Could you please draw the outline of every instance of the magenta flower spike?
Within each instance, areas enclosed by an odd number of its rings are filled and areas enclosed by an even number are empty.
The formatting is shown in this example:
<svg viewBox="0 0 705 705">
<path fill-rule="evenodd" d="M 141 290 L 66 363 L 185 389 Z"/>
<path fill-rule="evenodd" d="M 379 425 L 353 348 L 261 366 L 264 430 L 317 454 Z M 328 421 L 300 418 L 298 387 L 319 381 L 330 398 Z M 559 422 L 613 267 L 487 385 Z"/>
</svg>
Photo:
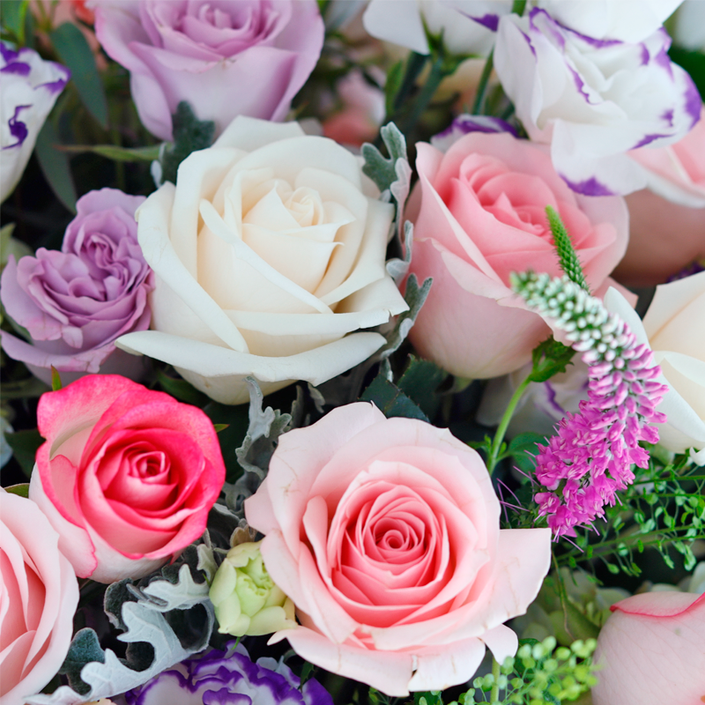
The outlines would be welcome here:
<svg viewBox="0 0 705 705">
<path fill-rule="evenodd" d="M 600 301 L 566 277 L 553 279 L 547 274 L 537 275 L 531 272 L 511 276 L 513 288 L 525 300 L 527 305 L 565 333 L 567 339 L 589 367 L 588 399 L 582 401 L 578 412 L 566 414 L 547 446 L 540 446 L 536 462 L 536 479 L 547 491 L 537 492 L 535 499 L 555 536 L 575 536 L 575 526 L 590 525 L 599 517 L 604 517 L 604 505 L 614 505 L 618 491 L 626 489 L 634 480 L 633 465 L 644 468 L 648 465 L 649 453 L 638 442 L 658 443 L 658 430 L 650 424 L 665 422 L 665 415 L 655 410 L 669 387 L 657 381 L 661 371 L 647 345 L 637 344 L 636 337 L 619 317 L 608 312 Z"/>
</svg>

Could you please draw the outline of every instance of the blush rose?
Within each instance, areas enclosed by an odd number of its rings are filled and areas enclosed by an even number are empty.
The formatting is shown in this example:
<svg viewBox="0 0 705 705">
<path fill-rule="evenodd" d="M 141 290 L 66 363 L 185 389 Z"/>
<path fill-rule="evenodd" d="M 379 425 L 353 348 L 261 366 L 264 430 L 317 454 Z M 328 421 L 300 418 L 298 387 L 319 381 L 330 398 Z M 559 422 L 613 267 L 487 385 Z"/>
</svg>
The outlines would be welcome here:
<svg viewBox="0 0 705 705">
<path fill-rule="evenodd" d="M 166 394 L 153 391 L 119 376 L 90 374 L 60 390 L 44 394 L 39 401 L 37 415 L 39 432 L 47 441 L 38 449 L 28 495 L 41 507 L 60 536 L 59 547 L 73 565 L 77 575 L 106 583 L 128 577 L 137 579 L 153 571 L 200 536 L 205 529 L 208 512 L 219 495 L 226 474 L 214 425 L 200 409 L 178 402 Z"/>
<path fill-rule="evenodd" d="M 314 425 L 284 434 L 272 458 L 267 479 L 244 504 L 248 524 L 265 535 L 260 551 L 272 580 L 293 600 L 302 626 L 277 632 L 273 640 L 286 638 L 300 656 L 328 670 L 368 684 L 392 696 L 406 696 L 410 690 L 439 690 L 467 681 L 478 667 L 488 646 L 500 662 L 517 650 L 517 636 L 502 623 L 524 612 L 537 593 L 550 562 L 550 533 L 549 529 L 499 530 L 500 506 L 481 456 L 447 432 L 420 421 L 403 418 L 386 419 L 372 404 L 358 403 L 336 408 Z"/>
<path fill-rule="evenodd" d="M 532 350 L 550 331 L 539 315 L 514 307 L 509 281 L 510 272 L 530 269 L 559 276 L 559 267 L 544 208 L 549 205 L 556 209 L 567 227 L 591 288 L 597 292 L 625 252 L 628 236 L 628 214 L 622 197 L 585 197 L 571 191 L 554 170 L 547 149 L 509 135 L 474 132 L 458 139 L 445 154 L 425 142 L 417 145 L 419 182 L 411 200 L 421 198 L 415 222 L 411 269 L 421 281 L 433 276 L 432 288 L 409 336 L 418 351 L 458 377 L 488 378 L 514 371 L 529 361 Z"/>
<path fill-rule="evenodd" d="M 363 175 L 359 160 L 343 147 L 326 138 L 305 135 L 297 123 L 272 123 L 239 116 L 211 148 L 193 153 L 180 166 L 176 185 L 166 183 L 138 210 L 138 237 L 145 257 L 157 276 L 151 300 L 153 330 L 128 334 L 117 341 L 120 348 L 168 362 L 193 385 L 217 401 L 232 405 L 249 400 L 245 377 L 256 376 L 265 394 L 301 379 L 319 385 L 368 358 L 386 342 L 379 333 L 359 331 L 385 322 L 408 307 L 385 269 L 385 251 L 394 207 L 378 200 L 375 186 Z"/>
<path fill-rule="evenodd" d="M 602 667 L 597 673 L 598 683 L 592 689 L 593 705 L 660 705 L 664 703 L 677 703 L 681 705 L 701 705 L 705 700 L 705 596 L 673 591 L 655 591 L 630 597 L 612 606 L 613 613 L 600 632 L 594 660 Z"/>
<path fill-rule="evenodd" d="M 10 705 L 24 702 L 24 698 L 39 692 L 54 676 L 64 661 L 72 636 L 73 617 L 78 604 L 79 594 L 78 583 L 71 564 L 58 548 L 59 537 L 37 505 L 30 500 L 7 492 L 0 487 L 0 672 L 0 702 Z"/>
<path fill-rule="evenodd" d="M 291 102 L 316 65 L 323 45 L 324 26 L 315 0 L 239 0 L 235 2 L 176 2 L 172 0 L 101 0 L 94 3 L 96 36 L 108 55 L 130 71 L 132 96 L 141 120 L 147 129 L 162 140 L 172 140 L 172 117 L 180 101 L 188 101 L 199 120 L 214 120 L 219 135 L 238 114 L 278 121 L 284 120 Z"/>
<path fill-rule="evenodd" d="M 8 315 L 29 333 L 31 340 L 25 341 L 4 331 L 0 335 L 4 351 L 12 358 L 24 362 L 34 374 L 48 383 L 51 379 L 50 366 L 68 374 L 62 376 L 63 382 L 72 381 L 87 372 L 114 372 L 136 379 L 144 373 L 144 366 L 133 357 L 115 348 L 115 339 L 125 332 L 148 329 L 151 315 L 147 296 L 153 287 L 153 275 L 143 257 L 137 238 L 137 225 L 134 218 L 135 209 L 145 200 L 143 196 L 132 196 L 115 189 L 105 189 L 86 193 L 77 203 L 77 214 L 66 229 L 61 252 L 40 248 L 34 256 L 22 257 L 17 263 L 12 256 L 2 274 L 0 295 Z"/>
</svg>

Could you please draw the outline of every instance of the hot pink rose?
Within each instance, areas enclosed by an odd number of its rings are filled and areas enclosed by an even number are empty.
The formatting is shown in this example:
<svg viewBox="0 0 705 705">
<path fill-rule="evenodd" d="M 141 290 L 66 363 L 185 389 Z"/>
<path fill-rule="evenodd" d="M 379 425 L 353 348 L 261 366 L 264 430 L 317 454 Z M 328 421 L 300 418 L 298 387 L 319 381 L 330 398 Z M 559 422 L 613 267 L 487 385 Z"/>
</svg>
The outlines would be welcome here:
<svg viewBox="0 0 705 705">
<path fill-rule="evenodd" d="M 594 705 L 701 705 L 705 700 L 705 595 L 676 592 L 651 592 L 633 596 L 611 606 L 613 612 L 600 633 L 595 658 L 602 668 L 597 674 L 599 680 L 592 692 Z"/>
<path fill-rule="evenodd" d="M 422 199 L 415 224 L 411 270 L 422 280 L 430 276 L 434 279 L 428 298 L 409 336 L 418 351 L 455 375 L 472 378 L 489 378 L 516 370 L 529 361 L 532 348 L 549 335 L 549 329 L 538 315 L 517 307 L 508 285 L 510 272 L 531 269 L 557 276 L 560 271 L 544 209 L 548 204 L 558 211 L 569 232 L 592 290 L 598 290 L 625 252 L 628 236 L 627 210 L 622 197 L 585 197 L 570 190 L 553 168 L 547 149 L 510 135 L 475 132 L 460 138 L 445 154 L 427 143 L 417 144 L 417 164 L 420 180 L 415 197 Z"/>
<path fill-rule="evenodd" d="M 502 622 L 524 612 L 537 593 L 550 562 L 550 533 L 547 529 L 499 530 L 500 507 L 487 471 L 479 455 L 446 431 L 414 419 L 386 418 L 371 404 L 358 403 L 337 408 L 314 425 L 284 434 L 271 461 L 268 476 L 255 495 L 244 503 L 248 523 L 266 535 L 260 549 L 271 578 L 293 600 L 302 626 L 277 632 L 275 640 L 286 638 L 300 656 L 328 670 L 366 683 L 392 696 L 406 696 L 410 690 L 438 690 L 467 681 L 477 669 L 488 646 L 500 662 L 515 651 L 518 637 Z"/>
<path fill-rule="evenodd" d="M 149 131 L 163 140 L 172 140 L 172 117 L 180 101 L 188 101 L 199 119 L 215 121 L 217 135 L 238 115 L 280 121 L 284 119 L 292 100 L 312 71 L 320 55 L 324 37 L 324 26 L 315 0 L 191 0 L 101 0 L 94 4 L 96 35 L 108 55 L 130 71 L 132 96 L 142 122 Z"/>
<path fill-rule="evenodd" d="M 34 502 L 0 489 L 0 673 L 0 701 L 5 705 L 13 705 L 24 702 L 24 698 L 40 691 L 54 676 L 64 661 L 72 636 L 72 625 L 79 598 L 78 584 L 72 566 L 58 548 L 59 537 L 41 511 Z"/>
<path fill-rule="evenodd" d="M 78 576 L 103 582 L 146 576 L 201 535 L 205 529 L 207 516 L 224 483 L 225 469 L 213 424 L 201 410 L 178 402 L 166 394 L 153 391 L 119 376 L 93 375 L 82 378 L 59 391 L 47 393 L 40 398 L 37 413 L 39 433 L 47 440 L 38 450 L 30 485 L 30 497 L 41 507 L 60 536 L 59 547 L 70 560 Z"/>
</svg>

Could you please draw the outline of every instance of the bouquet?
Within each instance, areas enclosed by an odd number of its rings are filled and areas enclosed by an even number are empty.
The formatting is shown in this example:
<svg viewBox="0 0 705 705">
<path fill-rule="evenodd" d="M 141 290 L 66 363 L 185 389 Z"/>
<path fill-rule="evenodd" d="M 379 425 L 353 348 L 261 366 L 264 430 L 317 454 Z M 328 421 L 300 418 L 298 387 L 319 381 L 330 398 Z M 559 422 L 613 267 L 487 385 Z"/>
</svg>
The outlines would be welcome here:
<svg viewBox="0 0 705 705">
<path fill-rule="evenodd" d="M 437 705 L 508 704 L 691 705 L 705 701 L 705 166 L 705 4 L 696 0 L 368 0 L 17 0 L 0 6 L 1 163 L 0 340 L 2 352 L 0 535 L 0 705 Z"/>
</svg>

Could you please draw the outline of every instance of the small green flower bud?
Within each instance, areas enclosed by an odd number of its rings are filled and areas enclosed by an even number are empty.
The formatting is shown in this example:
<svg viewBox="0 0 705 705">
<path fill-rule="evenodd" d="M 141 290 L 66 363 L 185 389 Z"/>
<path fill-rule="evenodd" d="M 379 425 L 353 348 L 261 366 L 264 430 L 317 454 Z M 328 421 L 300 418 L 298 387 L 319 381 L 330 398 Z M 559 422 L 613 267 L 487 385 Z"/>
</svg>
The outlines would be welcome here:
<svg viewBox="0 0 705 705">
<path fill-rule="evenodd" d="M 256 636 L 269 634 L 282 629 L 296 627 L 294 604 L 271 579 L 264 565 L 260 552 L 260 542 L 255 543 L 249 542 L 240 544 L 230 549 L 224 561 L 218 569 L 211 585 L 209 596 L 214 606 L 220 633 L 236 636 Z"/>
</svg>

